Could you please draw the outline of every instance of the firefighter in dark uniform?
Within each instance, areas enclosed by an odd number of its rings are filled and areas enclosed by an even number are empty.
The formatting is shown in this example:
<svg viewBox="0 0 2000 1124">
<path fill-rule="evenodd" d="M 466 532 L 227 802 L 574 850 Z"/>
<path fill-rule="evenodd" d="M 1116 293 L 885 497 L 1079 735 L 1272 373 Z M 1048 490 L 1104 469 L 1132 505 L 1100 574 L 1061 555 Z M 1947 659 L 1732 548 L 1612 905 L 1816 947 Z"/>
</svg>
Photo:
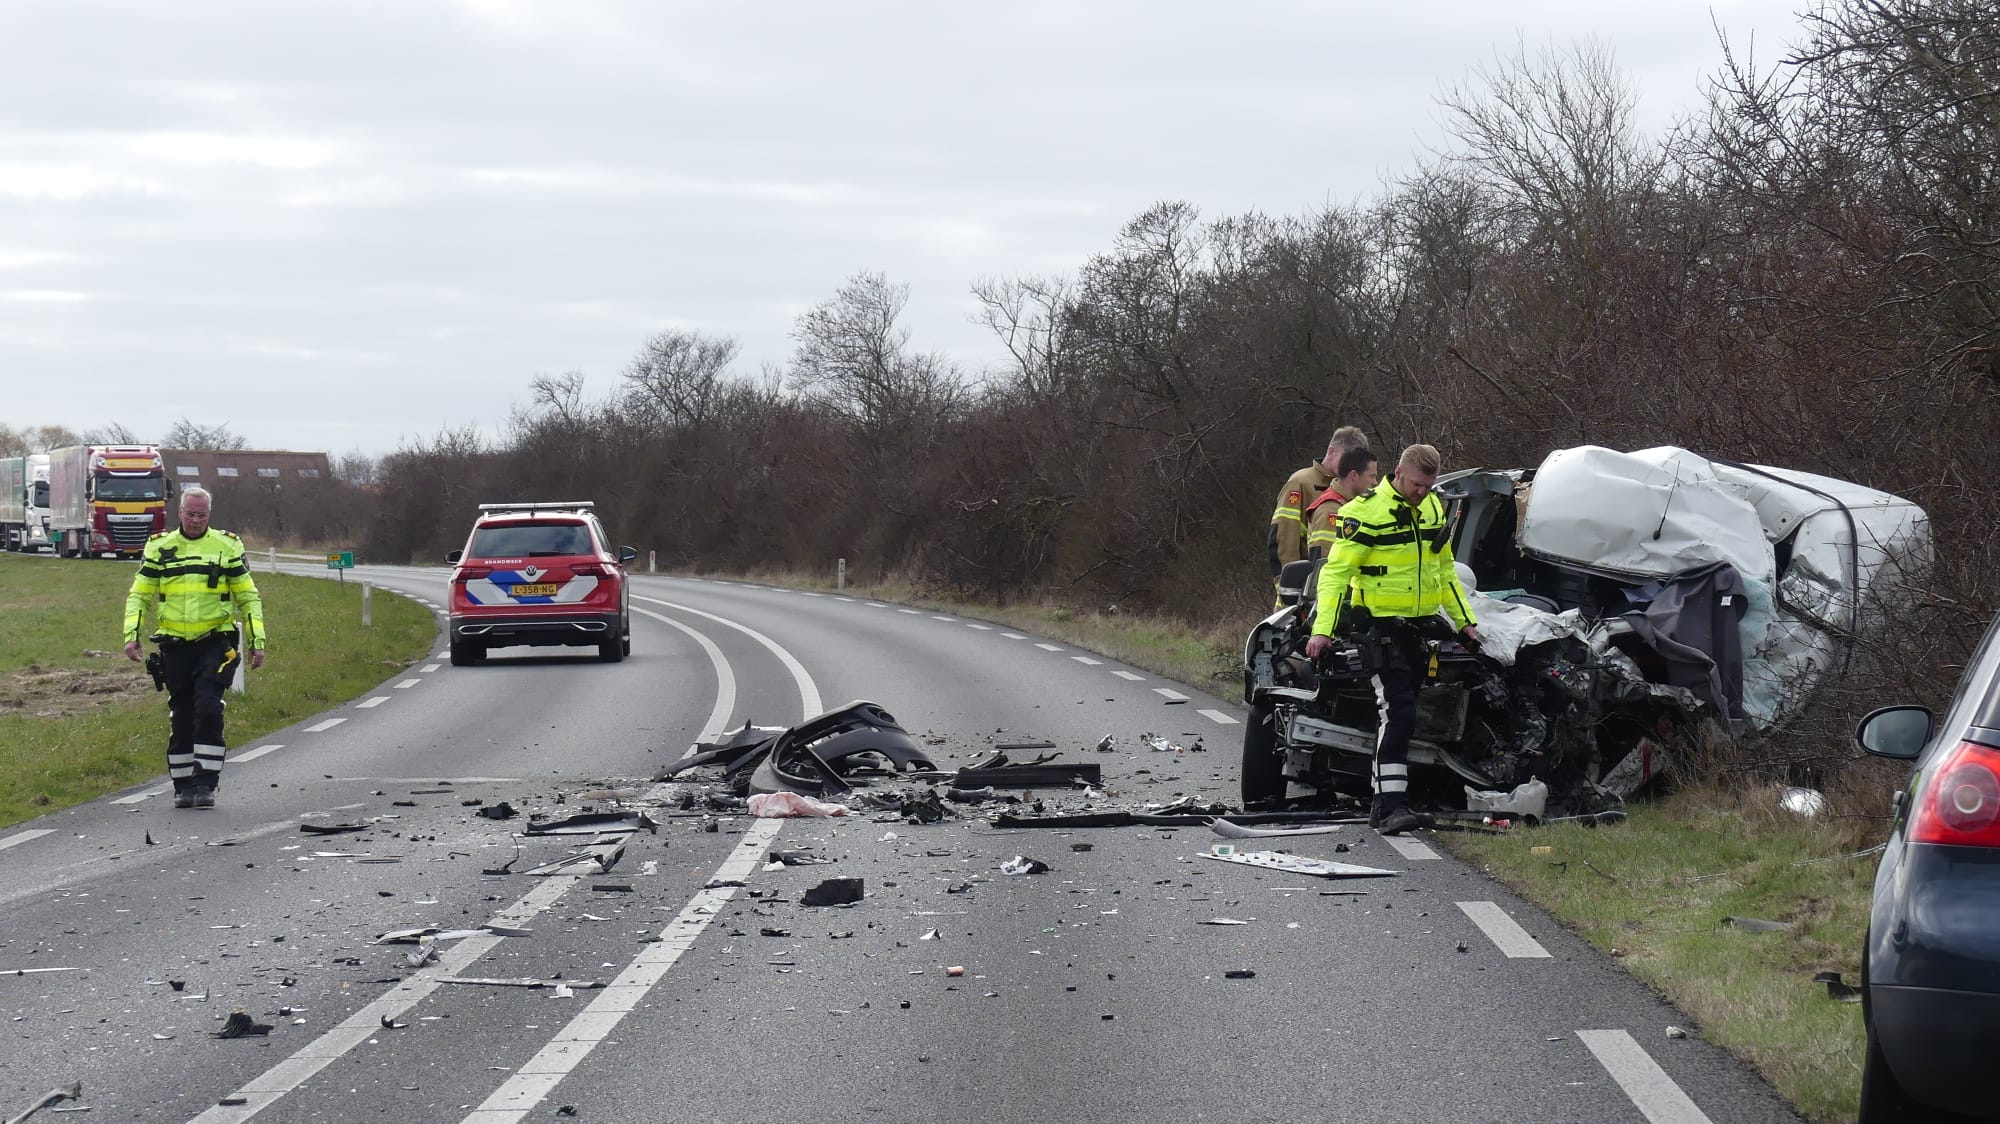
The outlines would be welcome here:
<svg viewBox="0 0 2000 1124">
<path fill-rule="evenodd" d="M 1435 448 L 1420 444 L 1404 450 L 1393 477 L 1342 506 L 1338 542 L 1319 575 L 1316 614 L 1306 652 L 1316 661 L 1330 650 L 1336 628 L 1361 640 L 1374 663 L 1379 722 L 1374 767 L 1374 800 L 1369 823 L 1385 834 L 1398 834 L 1430 823 L 1430 818 L 1411 811 L 1408 800 L 1408 749 L 1415 725 L 1417 688 L 1430 669 L 1424 633 L 1442 610 L 1469 647 L 1479 643 L 1475 619 L 1457 575 L 1443 505 L 1431 492 L 1441 463 Z"/>
<path fill-rule="evenodd" d="M 243 655 L 238 646 L 246 639 L 251 669 L 263 666 L 265 638 L 261 599 L 244 558 L 244 547 L 237 535 L 209 527 L 211 497 L 205 490 L 191 486 L 183 491 L 178 505 L 179 529 L 151 536 L 127 598 L 123 627 L 125 656 L 137 662 L 142 659 L 139 638 L 148 603 L 157 603 L 156 656 L 146 664 L 169 695 L 170 725 L 167 755 L 177 808 L 213 807 L 224 761 L 224 695 Z M 239 638 L 236 620 L 239 611 L 247 627 L 247 637 Z"/>
</svg>

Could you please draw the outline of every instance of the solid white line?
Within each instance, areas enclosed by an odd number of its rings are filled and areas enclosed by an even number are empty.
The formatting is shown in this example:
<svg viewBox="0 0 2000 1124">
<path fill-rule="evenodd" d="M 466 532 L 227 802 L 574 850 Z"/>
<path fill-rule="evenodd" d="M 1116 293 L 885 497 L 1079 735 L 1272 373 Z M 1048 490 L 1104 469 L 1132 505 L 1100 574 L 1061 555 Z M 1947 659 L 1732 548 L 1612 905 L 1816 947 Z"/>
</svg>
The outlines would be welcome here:
<svg viewBox="0 0 2000 1124">
<path fill-rule="evenodd" d="M 306 728 L 304 732 L 323 732 L 346 721 L 346 718 L 332 718 L 323 721 L 313 726 Z"/>
<path fill-rule="evenodd" d="M 1071 656 L 1070 658 L 1075 661 L 1090 666 L 1100 666 L 1102 661 L 1097 660 L 1086 656 Z"/>
<path fill-rule="evenodd" d="M 1190 697 L 1171 688 L 1153 688 L 1153 692 L 1169 700 L 1185 701 Z"/>
<path fill-rule="evenodd" d="M 1143 681 L 1145 677 L 1128 671 L 1113 669 L 1112 674 L 1129 681 Z"/>
<path fill-rule="evenodd" d="M 373 696 L 356 704 L 357 709 L 368 709 L 376 707 L 390 700 L 391 696 Z"/>
<path fill-rule="evenodd" d="M 1439 855 L 1422 841 L 1397 834 L 1396 836 L 1381 836 L 1382 840 L 1407 860 L 1415 861 L 1440 859 Z"/>
<path fill-rule="evenodd" d="M 988 631 L 992 630 L 992 626 L 970 622 L 965 622 L 969 628 L 984 631 Z"/>
<path fill-rule="evenodd" d="M 439 670 L 439 664 L 427 664 L 418 670 L 422 673 L 431 673 Z"/>
<path fill-rule="evenodd" d="M 1202 709 L 1197 712 L 1219 724 L 1226 725 L 1240 724 L 1239 720 L 1225 712 L 1214 709 Z"/>
<path fill-rule="evenodd" d="M 1006 638 L 1013 640 L 1024 640 L 1028 638 L 1023 635 L 1010 632 L 1003 632 L 1001 635 Z"/>
<path fill-rule="evenodd" d="M 667 616 L 637 607 L 635 612 L 660 621 L 687 634 L 704 649 L 716 673 L 718 685 L 716 702 L 697 742 L 719 737 L 734 709 L 737 690 L 735 677 L 719 647 L 707 636 Z M 693 755 L 696 743 L 691 743 L 682 757 Z"/>
<path fill-rule="evenodd" d="M 170 785 L 161 785 L 122 797 L 111 800 L 109 803 L 116 805 L 126 805 L 137 804 L 155 796 L 162 795 L 170 790 Z"/>
<path fill-rule="evenodd" d="M 282 743 L 261 745 L 240 754 L 230 755 L 227 759 L 228 763 L 238 764 L 254 760 L 285 747 Z"/>
<path fill-rule="evenodd" d="M 395 689 L 406 689 L 414 687 L 420 684 L 423 680 L 414 678 L 401 681 L 394 685 Z"/>
<path fill-rule="evenodd" d="M 1637 1043 L 1628 1032 L 1621 1030 L 1578 1030 L 1578 1036 L 1651 1124 L 1713 1124 L 1710 1119 Z"/>
<path fill-rule="evenodd" d="M 53 833 L 53 829 L 33 829 L 18 833 L 0 840 L 0 851 L 32 840 Z"/>
<path fill-rule="evenodd" d="M 1550 958 L 1551 954 L 1496 903 L 1489 901 L 1456 902 L 1455 904 L 1508 958 Z"/>
<path fill-rule="evenodd" d="M 733 897 L 737 887 L 727 885 L 701 890 L 660 933 L 658 942 L 644 946 L 635 959 L 548 1043 L 462 1121 L 466 1124 L 512 1124 L 525 1118 L 548 1093 L 614 1031 L 619 1022 L 642 1002 L 648 992 L 695 942 Z M 711 878 L 710 883 L 745 880 L 756 868 L 784 821 L 775 818 L 758 820 Z"/>
<path fill-rule="evenodd" d="M 1055 652 L 1060 652 L 1064 650 L 1061 646 L 1045 643 L 1037 643 L 1033 646 L 1046 651 Z"/>
<path fill-rule="evenodd" d="M 804 715 L 808 718 L 820 714 L 824 709 L 819 692 L 814 682 L 801 663 L 790 652 L 766 635 L 734 621 L 687 606 L 654 598 L 633 596 L 632 600 L 642 600 L 711 620 L 744 633 L 773 653 L 791 674 L 800 693 Z"/>
</svg>

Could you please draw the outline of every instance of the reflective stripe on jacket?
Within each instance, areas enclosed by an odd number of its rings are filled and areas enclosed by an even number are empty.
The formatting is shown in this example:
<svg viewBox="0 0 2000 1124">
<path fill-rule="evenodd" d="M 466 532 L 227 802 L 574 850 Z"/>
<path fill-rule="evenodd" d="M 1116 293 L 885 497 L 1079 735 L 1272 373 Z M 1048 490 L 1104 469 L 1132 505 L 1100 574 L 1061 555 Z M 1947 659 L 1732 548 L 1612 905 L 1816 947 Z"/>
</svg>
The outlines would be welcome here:
<svg viewBox="0 0 2000 1124">
<path fill-rule="evenodd" d="M 1427 617 L 1443 609 L 1459 629 L 1477 624 L 1456 573 L 1443 505 L 1433 493 L 1413 507 L 1395 491 L 1391 480 L 1383 480 L 1376 488 L 1347 502 L 1341 509 L 1338 541 L 1319 578 L 1314 635 L 1331 635 L 1336 628 L 1344 599 L 1378 617 Z"/>
<path fill-rule="evenodd" d="M 1330 557 L 1338 538 L 1338 514 L 1351 498 L 1341 493 L 1337 487 L 1330 485 L 1307 507 L 1307 553 L 1310 558 Z"/>
<path fill-rule="evenodd" d="M 248 621 L 248 647 L 259 650 L 266 645 L 260 597 L 245 560 L 242 542 L 233 534 L 211 528 L 198 538 L 186 538 L 178 528 L 149 538 L 127 599 L 122 629 L 126 642 L 138 641 L 148 603 L 158 604 L 157 635 L 190 640 L 233 627 L 237 611 Z"/>
<path fill-rule="evenodd" d="M 1276 578 L 1284 564 L 1306 558 L 1305 510 L 1331 482 L 1332 478 L 1318 462 L 1291 474 L 1281 490 L 1272 517 L 1267 545 L 1272 576 Z"/>
</svg>

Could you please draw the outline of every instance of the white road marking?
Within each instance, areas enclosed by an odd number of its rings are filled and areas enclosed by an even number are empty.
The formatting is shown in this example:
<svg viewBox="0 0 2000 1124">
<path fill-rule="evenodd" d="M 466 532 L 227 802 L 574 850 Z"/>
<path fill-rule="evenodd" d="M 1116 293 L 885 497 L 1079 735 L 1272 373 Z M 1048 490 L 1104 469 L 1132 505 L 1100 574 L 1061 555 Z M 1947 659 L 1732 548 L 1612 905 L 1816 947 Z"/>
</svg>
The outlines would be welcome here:
<svg viewBox="0 0 2000 1124">
<path fill-rule="evenodd" d="M 800 591 L 803 596 L 812 597 L 819 597 L 823 595 L 819 593 L 811 591 Z"/>
<path fill-rule="evenodd" d="M 1179 701 L 1185 701 L 1190 697 L 1171 688 L 1153 688 L 1153 692 L 1160 695 L 1165 699 Z"/>
<path fill-rule="evenodd" d="M 1038 642 L 1034 646 L 1045 651 L 1056 652 L 1060 652 L 1064 650 L 1062 647 L 1051 644 Z"/>
<path fill-rule="evenodd" d="M 848 597 L 836 595 L 836 600 L 848 603 L 854 603 L 856 599 Z"/>
<path fill-rule="evenodd" d="M 523 1119 L 614 1030 L 623 1017 L 638 1007 L 649 991 L 696 941 L 735 894 L 737 887 L 727 885 L 701 890 L 659 934 L 659 940 L 644 947 L 637 957 L 549 1042 L 463 1120 L 463 1124 L 512 1124 Z M 743 839 L 710 879 L 710 883 L 745 880 L 761 863 L 763 854 L 784 823 L 783 819 L 760 819 L 745 831 Z"/>
<path fill-rule="evenodd" d="M 30 829 L 0 840 L 0 851 L 32 840 L 53 833 L 53 829 Z"/>
<path fill-rule="evenodd" d="M 1202 709 L 1197 712 L 1219 724 L 1226 725 L 1240 724 L 1239 720 L 1227 713 L 1216 709 Z"/>
<path fill-rule="evenodd" d="M 376 707 L 390 700 L 391 696 L 375 696 L 364 700 L 356 704 L 357 709 L 368 709 Z"/>
<path fill-rule="evenodd" d="M 110 803 L 116 805 L 128 805 L 137 804 L 153 797 L 169 792 L 171 785 L 161 785 L 122 797 L 111 800 Z"/>
<path fill-rule="evenodd" d="M 240 754 L 228 756 L 227 762 L 237 764 L 251 761 L 285 747 L 282 743 L 270 743 L 253 748 Z M 161 791 L 165 791 L 164 787 Z"/>
<path fill-rule="evenodd" d="M 345 722 L 346 718 L 331 718 L 314 725 L 306 728 L 304 732 L 323 732 Z"/>
<path fill-rule="evenodd" d="M 912 615 L 921 615 L 918 610 L 903 608 L 898 608 L 896 612 Z"/>
<path fill-rule="evenodd" d="M 1651 1124 L 1713 1124 L 1710 1119 L 1637 1043 L 1628 1032 L 1621 1030 L 1578 1030 L 1578 1036 Z"/>
<path fill-rule="evenodd" d="M 1551 954 L 1496 903 L 1489 901 L 1455 902 L 1460 910 L 1509 958 L 1550 958 Z"/>
<path fill-rule="evenodd" d="M 1127 671 L 1113 669 L 1112 674 L 1128 681 L 1143 681 L 1146 677 Z"/>
<path fill-rule="evenodd" d="M 947 622 L 955 622 L 957 618 L 941 615 L 932 615 L 930 619 Z"/>
<path fill-rule="evenodd" d="M 1407 860 L 1415 861 L 1439 859 L 1439 855 L 1422 841 L 1397 834 L 1396 836 L 1380 836 L 1385 842 Z"/>
<path fill-rule="evenodd" d="M 804 717 L 819 715 L 825 708 L 815 683 L 795 656 L 769 637 L 753 629 L 723 617 L 675 603 L 652 598 L 635 596 L 632 600 L 657 604 L 716 622 L 744 633 L 773 653 L 791 674 L 800 693 Z"/>
<path fill-rule="evenodd" d="M 1071 656 L 1070 658 L 1077 662 L 1090 666 L 1100 666 L 1102 661 L 1097 660 L 1086 656 Z"/>
<path fill-rule="evenodd" d="M 984 631 L 989 631 L 993 628 L 987 625 L 970 622 L 965 622 L 969 628 Z"/>
<path fill-rule="evenodd" d="M 420 679 L 413 678 L 398 682 L 394 686 L 395 689 L 408 689 L 418 685 L 423 681 Z"/>
<path fill-rule="evenodd" d="M 1001 635 L 1006 638 L 1013 640 L 1024 640 L 1028 638 L 1023 635 L 1010 632 L 1003 632 Z"/>
<path fill-rule="evenodd" d="M 440 669 L 438 664 L 427 664 L 420 669 L 420 673 L 430 673 L 435 672 Z"/>
<path fill-rule="evenodd" d="M 717 676 L 718 686 L 716 702 L 697 742 L 719 737 L 723 730 L 723 725 L 734 711 L 737 690 L 735 678 L 721 650 L 709 637 L 665 615 L 640 608 L 633 611 L 662 622 L 689 635 L 705 650 Z M 682 757 L 691 756 L 695 751 L 695 743 L 691 743 Z"/>
<path fill-rule="evenodd" d="M 888 608 L 888 606 L 880 603 L 868 602 L 866 607 L 881 608 Z"/>
</svg>

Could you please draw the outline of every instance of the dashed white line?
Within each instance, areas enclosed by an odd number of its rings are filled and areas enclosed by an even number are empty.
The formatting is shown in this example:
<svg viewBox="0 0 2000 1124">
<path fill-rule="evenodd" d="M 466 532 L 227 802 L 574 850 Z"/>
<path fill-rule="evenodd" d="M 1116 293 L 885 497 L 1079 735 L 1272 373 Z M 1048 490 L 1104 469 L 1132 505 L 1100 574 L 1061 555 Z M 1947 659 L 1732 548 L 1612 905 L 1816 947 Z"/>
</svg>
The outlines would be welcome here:
<svg viewBox="0 0 2000 1124">
<path fill-rule="evenodd" d="M 435 672 L 440 669 L 438 664 L 427 664 L 418 670 L 422 673 L 430 673 Z"/>
<path fill-rule="evenodd" d="M 306 728 L 304 732 L 323 732 L 345 722 L 345 717 L 337 717 L 325 720 L 313 726 Z"/>
<path fill-rule="evenodd" d="M 1055 652 L 1060 652 L 1064 650 L 1061 646 L 1045 643 L 1037 643 L 1033 646 L 1046 651 Z"/>
<path fill-rule="evenodd" d="M 987 631 L 992 630 L 992 626 L 971 622 L 965 622 L 968 627 L 976 630 Z"/>
<path fill-rule="evenodd" d="M 391 696 L 375 696 L 364 700 L 356 704 L 358 709 L 369 709 L 390 701 Z"/>
<path fill-rule="evenodd" d="M 1004 632 L 1000 635 L 1008 639 L 1015 640 L 1024 640 L 1028 638 L 1025 635 L 1008 632 Z"/>
<path fill-rule="evenodd" d="M 1417 861 L 1439 859 L 1439 855 L 1422 841 L 1399 835 L 1381 837 L 1387 844 L 1406 860 Z"/>
<path fill-rule="evenodd" d="M 122 797 L 114 799 L 109 802 L 114 805 L 133 805 L 170 791 L 170 785 L 160 785 Z"/>
<path fill-rule="evenodd" d="M 285 747 L 282 743 L 272 743 L 259 746 L 239 754 L 229 756 L 227 760 L 231 763 L 238 764 L 253 760 Z"/>
<path fill-rule="evenodd" d="M 844 596 L 836 595 L 835 599 L 847 603 L 855 603 L 856 599 Z"/>
<path fill-rule="evenodd" d="M 1112 674 L 1128 681 L 1143 681 L 1146 677 L 1127 671 L 1113 669 Z"/>
<path fill-rule="evenodd" d="M 1578 1036 L 1651 1124 L 1713 1124 L 1710 1119 L 1637 1043 L 1628 1032 L 1621 1030 L 1578 1030 Z"/>
<path fill-rule="evenodd" d="M 819 597 L 823 595 L 819 593 L 811 591 L 800 591 L 803 596 L 812 597 Z"/>
<path fill-rule="evenodd" d="M 420 684 L 423 680 L 413 678 L 394 683 L 394 689 L 406 689 L 414 687 Z"/>
<path fill-rule="evenodd" d="M 888 606 L 884 604 L 871 602 L 866 602 L 867 607 L 880 608 L 888 608 Z"/>
<path fill-rule="evenodd" d="M 921 615 L 918 610 L 903 608 L 898 608 L 896 612 L 912 615 Z"/>
<path fill-rule="evenodd" d="M 1184 701 L 1188 700 L 1189 696 L 1169 688 L 1153 688 L 1153 692 L 1160 695 L 1167 700 Z"/>
<path fill-rule="evenodd" d="M 1489 901 L 1455 902 L 1460 910 L 1509 958 L 1550 958 L 1551 954 L 1496 903 Z"/>
<path fill-rule="evenodd" d="M 32 840 L 53 833 L 53 829 L 31 829 L 0 840 L 0 851 Z"/>
<path fill-rule="evenodd" d="M 1239 720 L 1227 713 L 1216 709 L 1202 709 L 1197 712 L 1219 724 L 1226 725 L 1240 724 Z"/>
<path fill-rule="evenodd" d="M 1097 660 L 1086 656 L 1071 656 L 1070 658 L 1075 661 L 1090 666 L 1100 666 L 1102 661 Z"/>
<path fill-rule="evenodd" d="M 947 622 L 955 622 L 957 618 L 941 615 L 932 615 L 930 619 Z"/>
</svg>

